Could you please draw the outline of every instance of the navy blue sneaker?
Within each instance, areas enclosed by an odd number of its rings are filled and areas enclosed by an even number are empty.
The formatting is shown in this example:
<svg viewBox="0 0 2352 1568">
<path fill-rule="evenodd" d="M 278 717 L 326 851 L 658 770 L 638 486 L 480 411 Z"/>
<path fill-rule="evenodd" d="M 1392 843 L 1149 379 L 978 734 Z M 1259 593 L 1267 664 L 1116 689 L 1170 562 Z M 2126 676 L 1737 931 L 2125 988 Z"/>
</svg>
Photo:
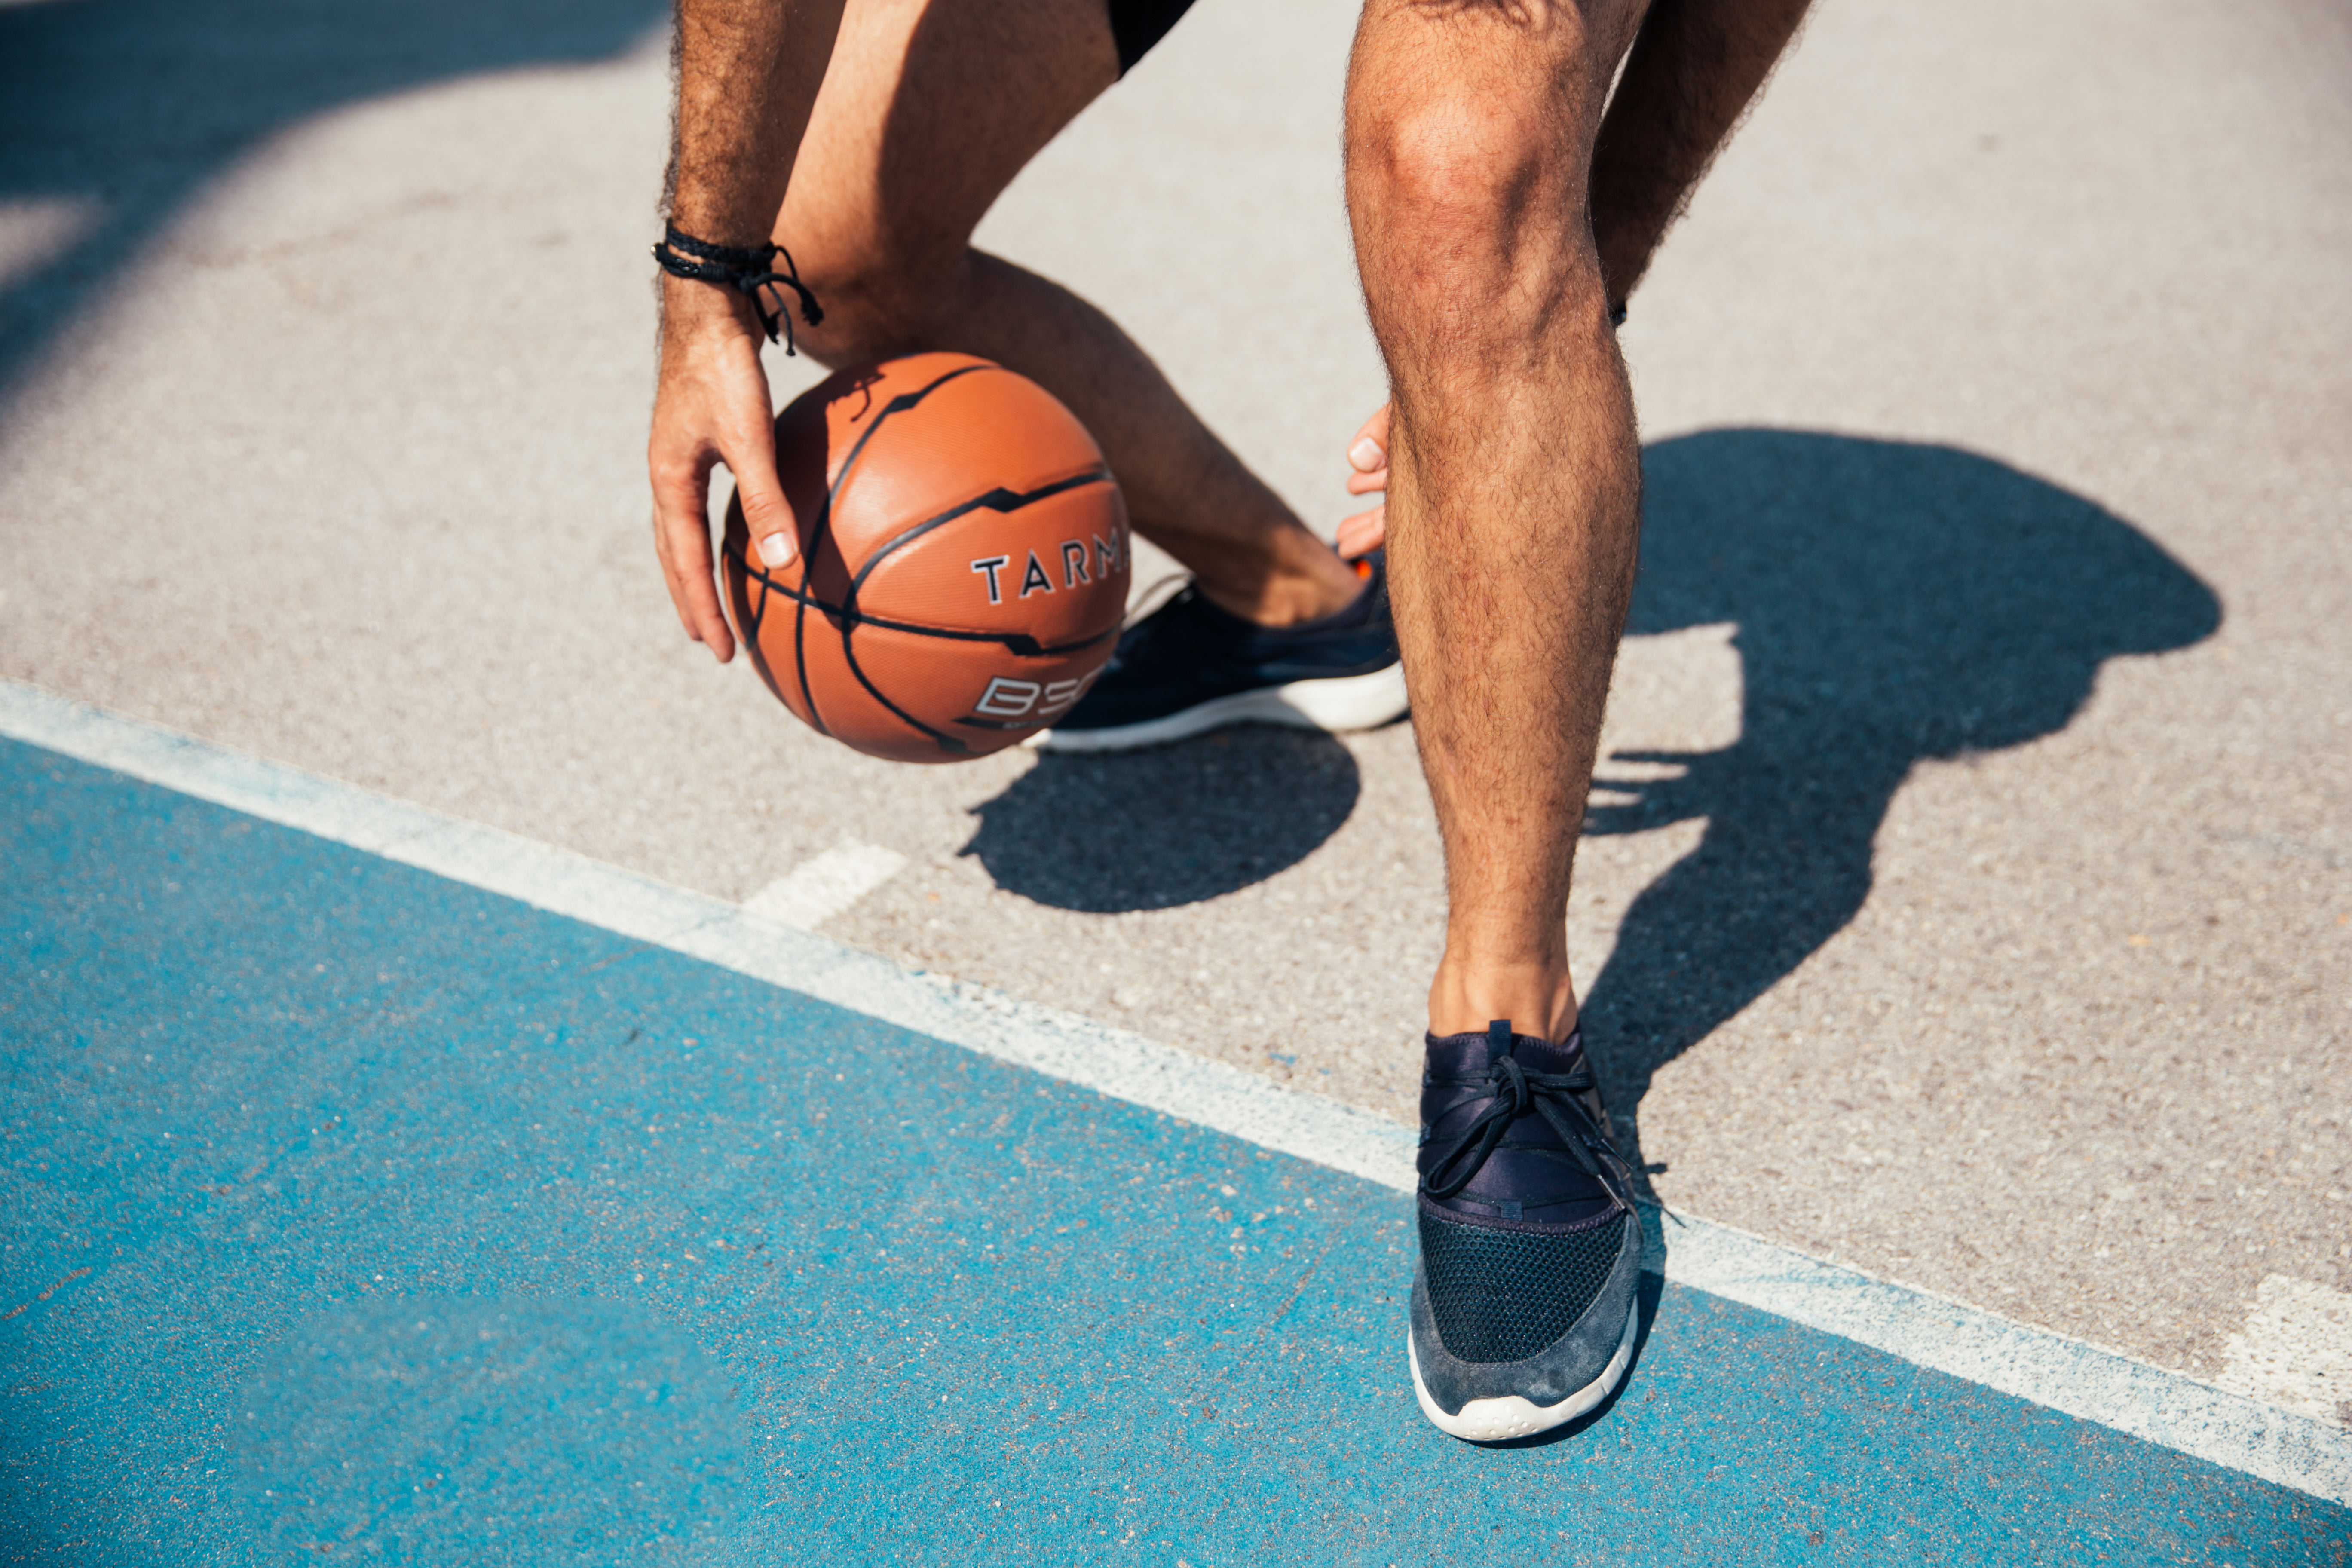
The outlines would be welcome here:
<svg viewBox="0 0 2352 1568">
<path fill-rule="evenodd" d="M 1389 722 L 1407 710 L 1406 692 L 1388 596 L 1383 555 L 1377 551 L 1364 558 L 1370 577 L 1355 602 L 1328 616 L 1283 627 L 1265 627 L 1220 609 L 1191 586 L 1123 632 L 1110 663 L 1067 715 L 1027 743 L 1052 752 L 1108 752 L 1171 742 L 1231 723 L 1257 721 L 1329 731 L 1363 730 Z"/>
<path fill-rule="evenodd" d="M 1496 1021 L 1486 1033 L 1427 1037 L 1418 1203 L 1421 1251 L 1412 1294 L 1408 1350 L 1418 1402 L 1430 1421 L 1454 1437 L 1488 1442 L 1544 1431 L 1587 1413 L 1609 1395 L 1630 1363 L 1635 1338 L 1643 1236 L 1633 1205 L 1630 1170 L 1609 1142 L 1606 1116 L 1578 1033 L 1562 1045 L 1513 1033 L 1507 1021 Z"/>
</svg>

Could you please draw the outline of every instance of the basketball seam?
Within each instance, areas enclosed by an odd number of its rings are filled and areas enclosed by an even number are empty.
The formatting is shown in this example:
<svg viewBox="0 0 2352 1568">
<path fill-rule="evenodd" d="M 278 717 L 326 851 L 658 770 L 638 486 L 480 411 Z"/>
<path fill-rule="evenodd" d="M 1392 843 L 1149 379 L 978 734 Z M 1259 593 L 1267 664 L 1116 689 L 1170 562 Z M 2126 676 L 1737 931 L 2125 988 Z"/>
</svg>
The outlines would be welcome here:
<svg viewBox="0 0 2352 1568">
<path fill-rule="evenodd" d="M 976 372 L 1002 367 L 984 363 L 957 367 L 916 391 L 900 395 L 887 403 L 854 446 L 828 488 L 804 560 L 813 565 L 818 549 L 829 534 L 834 509 L 866 447 L 893 415 L 916 407 L 933 392 L 949 382 Z M 808 671 L 805 629 L 809 601 L 802 600 L 795 613 L 794 637 L 795 665 L 814 728 L 830 738 L 832 733 L 820 717 Z M 851 658 L 853 672 L 872 689 Z M 918 723 L 917 729 L 941 738 Z"/>
<path fill-rule="evenodd" d="M 852 581 L 849 597 L 852 605 L 866 579 L 887 556 L 940 526 L 983 507 L 1009 516 L 1039 501 L 1097 482 L 1113 482 L 1114 477 L 1105 465 L 1024 492 L 1011 491 L 1001 486 L 911 527 L 877 549 Z"/>
<path fill-rule="evenodd" d="M 805 627 L 809 601 L 794 595 L 796 602 L 793 627 L 794 660 L 799 680 L 812 725 L 820 734 L 831 738 L 831 731 L 823 720 L 814 698 L 807 664 Z M 764 582 L 766 574 L 761 573 Z"/>
<path fill-rule="evenodd" d="M 1116 636 L 1122 628 L 1118 626 L 1072 642 L 1044 645 L 1026 634 L 971 631 L 890 619 L 847 605 L 836 605 L 771 577 L 730 544 L 724 547 L 727 557 L 770 591 L 827 616 L 842 617 L 860 626 L 873 626 L 918 636 L 950 640 L 1001 643 L 1017 656 L 1025 658 L 1052 657 L 1082 649 Z"/>
<path fill-rule="evenodd" d="M 843 653 L 852 673 L 877 702 L 920 731 L 932 737 L 941 749 L 956 754 L 971 754 L 970 745 L 960 738 L 941 732 L 907 712 L 880 689 L 866 674 L 854 649 L 854 632 L 863 618 L 855 603 L 859 589 L 886 556 L 954 519 L 986 506 L 1007 517 L 1039 501 L 1097 482 L 1112 482 L 1108 468 L 1098 468 L 1089 472 L 1055 481 L 1023 495 L 1005 491 L 1003 486 L 902 532 L 873 553 L 853 580 L 842 627 Z M 1088 641 L 1095 642 L 1118 631 L 1116 626 Z"/>
</svg>

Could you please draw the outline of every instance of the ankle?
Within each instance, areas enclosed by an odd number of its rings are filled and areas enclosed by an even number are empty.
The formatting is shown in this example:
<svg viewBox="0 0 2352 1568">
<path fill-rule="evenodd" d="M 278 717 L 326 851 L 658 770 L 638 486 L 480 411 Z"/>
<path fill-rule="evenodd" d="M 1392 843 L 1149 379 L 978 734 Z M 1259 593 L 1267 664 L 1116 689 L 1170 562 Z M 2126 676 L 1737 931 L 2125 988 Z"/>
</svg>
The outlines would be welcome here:
<svg viewBox="0 0 2352 1568">
<path fill-rule="evenodd" d="M 1458 963 L 1450 957 L 1442 965 L 1431 987 L 1429 1002 L 1430 1032 L 1438 1037 L 1486 1031 L 1493 1020 L 1508 1019 L 1513 1032 L 1563 1042 L 1578 1025 L 1578 1005 L 1572 980 L 1563 958 L 1559 962 L 1486 964 Z"/>
<path fill-rule="evenodd" d="M 1247 554 L 1225 550 L 1204 552 L 1193 565 L 1195 589 L 1221 610 L 1270 628 L 1290 626 L 1336 613 L 1355 601 L 1364 585 L 1353 568 L 1302 525 L 1292 523 L 1266 540 L 1263 547 Z"/>
</svg>

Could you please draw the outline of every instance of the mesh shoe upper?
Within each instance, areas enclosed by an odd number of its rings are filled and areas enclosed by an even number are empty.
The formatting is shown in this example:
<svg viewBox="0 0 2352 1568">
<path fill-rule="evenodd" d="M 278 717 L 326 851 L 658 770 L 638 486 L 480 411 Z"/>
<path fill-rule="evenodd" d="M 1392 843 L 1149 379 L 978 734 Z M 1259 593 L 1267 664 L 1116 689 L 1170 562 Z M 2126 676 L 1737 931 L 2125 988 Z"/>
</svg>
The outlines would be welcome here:
<svg viewBox="0 0 2352 1568">
<path fill-rule="evenodd" d="M 1562 1045 L 1512 1033 L 1499 1022 L 1486 1033 L 1429 1037 L 1423 1086 L 1419 1206 L 1423 1258 L 1432 1314 L 1447 1352 L 1465 1363 L 1512 1362 L 1534 1355 L 1573 1327 L 1604 1288 L 1622 1248 L 1623 1226 L 1633 1222 L 1629 1172 L 1608 1141 L 1599 1096 L 1577 1035 Z"/>
<path fill-rule="evenodd" d="M 1448 1222 L 1423 1210 L 1419 1230 L 1431 1304 L 1446 1350 L 1462 1362 L 1483 1363 L 1515 1362 L 1534 1355 L 1571 1329 L 1603 1289 L 1620 1250 L 1625 1216 L 1612 1214 L 1601 1223 L 1560 1234 L 1492 1229 Z"/>
</svg>

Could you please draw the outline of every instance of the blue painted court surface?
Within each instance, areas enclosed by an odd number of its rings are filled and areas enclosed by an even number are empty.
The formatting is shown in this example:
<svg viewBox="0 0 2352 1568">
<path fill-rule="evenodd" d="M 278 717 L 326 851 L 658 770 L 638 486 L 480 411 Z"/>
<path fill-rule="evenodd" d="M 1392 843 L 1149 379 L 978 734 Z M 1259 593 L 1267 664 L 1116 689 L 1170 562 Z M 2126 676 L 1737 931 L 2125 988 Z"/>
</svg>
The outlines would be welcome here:
<svg viewBox="0 0 2352 1568">
<path fill-rule="evenodd" d="M 2345 1563 L 2347 1510 L 1655 1279 L 1641 1354 L 1622 1397 L 1553 1442 L 1480 1449 L 1439 1436 L 1417 1414 L 1401 1353 L 1412 1235 L 1406 1197 L 618 936 L 17 743 L 1 741 L 0 1200 L 0 1563 L 994 1562 L 1774 1563 Z"/>
</svg>

